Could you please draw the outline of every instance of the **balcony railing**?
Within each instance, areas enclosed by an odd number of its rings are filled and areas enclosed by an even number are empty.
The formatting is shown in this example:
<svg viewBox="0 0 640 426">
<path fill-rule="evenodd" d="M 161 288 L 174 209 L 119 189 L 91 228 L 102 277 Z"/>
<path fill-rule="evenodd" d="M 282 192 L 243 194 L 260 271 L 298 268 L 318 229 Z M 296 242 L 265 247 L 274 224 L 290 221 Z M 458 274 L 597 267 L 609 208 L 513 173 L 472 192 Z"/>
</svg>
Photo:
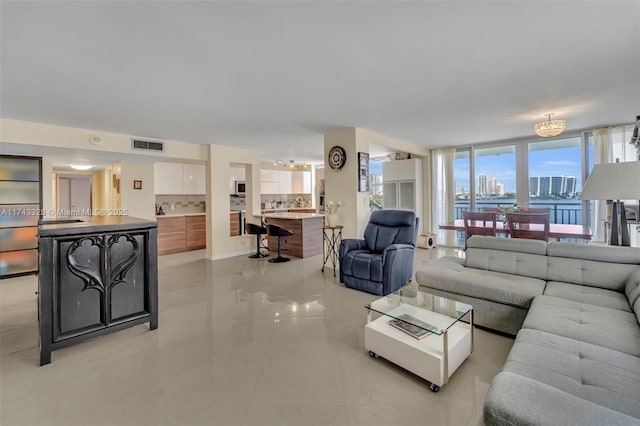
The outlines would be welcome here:
<svg viewBox="0 0 640 426">
<path fill-rule="evenodd" d="M 528 207 L 535 208 L 550 208 L 550 223 L 563 224 L 582 224 L 582 203 L 578 200 L 568 200 L 560 203 L 556 202 L 539 202 L 531 203 Z M 486 207 L 509 207 L 513 205 L 513 202 L 499 202 L 495 200 L 487 201 L 476 201 L 476 210 L 480 211 Z M 470 211 L 470 201 L 455 201 L 454 205 L 455 209 L 455 219 L 462 219 L 463 215 L 463 211 Z"/>
</svg>

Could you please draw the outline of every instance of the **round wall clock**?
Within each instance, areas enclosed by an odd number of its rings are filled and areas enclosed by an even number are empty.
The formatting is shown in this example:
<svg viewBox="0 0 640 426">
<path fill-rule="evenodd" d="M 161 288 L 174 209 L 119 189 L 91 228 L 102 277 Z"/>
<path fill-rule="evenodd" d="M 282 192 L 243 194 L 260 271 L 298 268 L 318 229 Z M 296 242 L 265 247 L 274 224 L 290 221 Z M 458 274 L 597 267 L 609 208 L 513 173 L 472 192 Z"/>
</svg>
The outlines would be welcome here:
<svg viewBox="0 0 640 426">
<path fill-rule="evenodd" d="M 340 170 L 345 165 L 346 161 L 346 152 L 342 147 L 338 146 L 333 146 L 330 150 L 328 156 L 328 162 L 331 169 L 336 170 Z"/>
</svg>

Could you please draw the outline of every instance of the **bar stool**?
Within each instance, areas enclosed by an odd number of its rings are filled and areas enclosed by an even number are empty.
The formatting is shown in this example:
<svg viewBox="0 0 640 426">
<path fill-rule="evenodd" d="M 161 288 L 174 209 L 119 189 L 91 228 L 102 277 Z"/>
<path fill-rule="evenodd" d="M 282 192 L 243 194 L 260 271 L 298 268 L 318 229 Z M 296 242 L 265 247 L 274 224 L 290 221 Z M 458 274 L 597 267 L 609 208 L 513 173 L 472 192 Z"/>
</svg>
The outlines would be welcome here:
<svg viewBox="0 0 640 426">
<path fill-rule="evenodd" d="M 269 259 L 269 262 L 274 263 L 280 263 L 289 261 L 290 259 L 281 255 L 282 247 L 282 242 L 285 237 L 293 235 L 293 232 L 290 230 L 276 225 L 272 225 L 268 224 L 267 229 L 268 235 L 274 237 L 278 237 L 278 248 L 277 253 L 278 253 L 276 258 Z"/>
<path fill-rule="evenodd" d="M 248 234 L 256 235 L 256 253 L 247 257 L 251 258 L 260 258 L 267 257 L 270 255 L 261 253 L 261 248 L 266 248 L 261 245 L 261 241 L 262 235 L 267 234 L 267 229 L 263 226 L 258 225 L 251 223 L 247 223 L 245 231 Z"/>
</svg>

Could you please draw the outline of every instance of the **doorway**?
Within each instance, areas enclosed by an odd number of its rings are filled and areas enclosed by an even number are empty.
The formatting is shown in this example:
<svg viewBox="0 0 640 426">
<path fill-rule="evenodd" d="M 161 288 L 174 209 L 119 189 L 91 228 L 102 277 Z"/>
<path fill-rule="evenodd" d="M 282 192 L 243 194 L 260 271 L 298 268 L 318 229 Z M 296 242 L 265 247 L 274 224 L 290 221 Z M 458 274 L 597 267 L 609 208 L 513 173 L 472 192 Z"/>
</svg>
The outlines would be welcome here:
<svg viewBox="0 0 640 426">
<path fill-rule="evenodd" d="M 87 216 L 91 215 L 91 199 L 92 175 L 58 174 L 56 179 L 57 197 L 57 216 Z"/>
</svg>

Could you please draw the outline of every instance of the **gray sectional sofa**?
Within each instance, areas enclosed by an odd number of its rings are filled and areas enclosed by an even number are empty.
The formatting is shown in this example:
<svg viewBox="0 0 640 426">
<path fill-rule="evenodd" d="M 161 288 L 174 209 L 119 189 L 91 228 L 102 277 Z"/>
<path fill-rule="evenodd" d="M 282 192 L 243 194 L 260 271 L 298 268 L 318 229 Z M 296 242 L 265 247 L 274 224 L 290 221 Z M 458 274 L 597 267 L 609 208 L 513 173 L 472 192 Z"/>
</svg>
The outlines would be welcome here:
<svg viewBox="0 0 640 426">
<path fill-rule="evenodd" d="M 424 291 L 472 304 L 476 324 L 517 336 L 502 372 L 496 376 L 487 394 L 483 419 L 486 425 L 531 425 L 535 424 L 570 425 L 640 425 L 640 248 L 561 243 L 477 236 L 469 238 L 465 259 L 444 256 L 416 272 L 416 280 Z"/>
</svg>

